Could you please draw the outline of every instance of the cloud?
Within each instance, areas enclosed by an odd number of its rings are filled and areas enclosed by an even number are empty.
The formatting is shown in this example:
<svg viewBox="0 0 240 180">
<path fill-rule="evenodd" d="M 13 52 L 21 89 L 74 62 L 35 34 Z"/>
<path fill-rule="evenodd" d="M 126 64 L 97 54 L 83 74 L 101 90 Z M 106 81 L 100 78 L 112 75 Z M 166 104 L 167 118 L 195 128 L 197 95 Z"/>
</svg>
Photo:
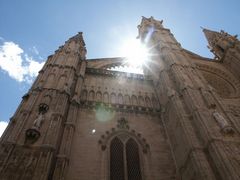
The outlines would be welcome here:
<svg viewBox="0 0 240 180">
<path fill-rule="evenodd" d="M 27 55 L 19 46 L 19 45 L 13 42 L 4 42 L 0 47 L 0 67 L 3 71 L 7 72 L 10 77 L 18 81 L 19 82 L 32 82 L 33 78 L 37 76 L 38 72 L 42 67 L 44 63 L 45 62 L 40 63 Z M 35 46 L 36 52 L 38 52 Z"/>
<path fill-rule="evenodd" d="M 8 123 L 4 121 L 0 121 L 0 137 L 1 137 L 8 124 Z"/>
</svg>

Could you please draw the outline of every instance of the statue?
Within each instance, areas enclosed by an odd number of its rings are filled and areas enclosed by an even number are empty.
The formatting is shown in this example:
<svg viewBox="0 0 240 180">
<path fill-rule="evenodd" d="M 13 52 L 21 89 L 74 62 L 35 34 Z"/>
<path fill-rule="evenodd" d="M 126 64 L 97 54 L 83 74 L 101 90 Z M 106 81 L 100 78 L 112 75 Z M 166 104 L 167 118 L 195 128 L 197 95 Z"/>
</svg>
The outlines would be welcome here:
<svg viewBox="0 0 240 180">
<path fill-rule="evenodd" d="M 68 93 L 66 94 L 70 94 L 70 89 L 68 85 L 68 83 L 65 83 L 64 87 L 63 88 L 63 92 Z"/>
<path fill-rule="evenodd" d="M 202 95 L 205 102 L 207 104 L 208 108 L 216 108 L 216 104 L 214 100 L 214 99 L 210 93 L 211 92 L 206 91 L 201 89 Z"/>
<path fill-rule="evenodd" d="M 223 133 L 227 134 L 231 134 L 235 132 L 234 131 L 233 129 L 226 120 L 219 112 L 215 111 L 214 110 L 213 115 L 214 119 L 216 120 L 221 129 Z"/>
<path fill-rule="evenodd" d="M 33 128 L 35 128 L 40 129 L 42 122 L 43 124 L 44 119 L 44 116 L 41 112 L 35 120 L 34 120 L 33 124 Z"/>
<path fill-rule="evenodd" d="M 36 142 L 39 138 L 41 136 L 40 129 L 41 126 L 44 121 L 45 118 L 44 115 L 48 110 L 49 108 L 47 104 L 43 103 L 39 104 L 39 112 L 37 117 L 34 121 L 32 127 L 26 130 L 25 135 L 25 144 L 32 144 Z"/>
</svg>

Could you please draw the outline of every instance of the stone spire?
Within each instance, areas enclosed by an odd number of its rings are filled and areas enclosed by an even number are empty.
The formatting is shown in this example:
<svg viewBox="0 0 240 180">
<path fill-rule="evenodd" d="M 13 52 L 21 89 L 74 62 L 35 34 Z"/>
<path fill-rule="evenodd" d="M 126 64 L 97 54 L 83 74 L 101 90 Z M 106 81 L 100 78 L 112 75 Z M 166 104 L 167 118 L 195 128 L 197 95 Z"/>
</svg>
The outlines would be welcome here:
<svg viewBox="0 0 240 180">
<path fill-rule="evenodd" d="M 82 32 L 78 32 L 78 34 L 76 34 L 76 35 L 68 39 L 62 47 L 61 45 L 57 51 L 60 51 L 65 50 L 66 53 L 70 53 L 70 52 L 75 54 L 80 55 L 80 57 L 82 60 L 86 58 L 85 57 L 87 52 L 85 45 L 85 43 L 83 37 Z"/>
<path fill-rule="evenodd" d="M 209 48 L 213 46 L 216 41 L 221 38 L 221 34 L 218 32 L 210 30 L 203 28 L 202 28 L 206 38 L 209 44 Z"/>
<path fill-rule="evenodd" d="M 82 46 L 85 46 L 85 43 L 83 37 L 83 33 L 81 32 L 77 32 L 79 33 L 69 39 L 69 41 L 72 40 L 77 42 L 78 43 L 82 44 Z"/>
<path fill-rule="evenodd" d="M 219 60 L 223 58 L 223 57 L 226 53 L 227 50 L 235 45 L 237 41 L 238 41 L 237 36 L 233 36 L 229 34 L 222 30 L 219 32 L 214 31 L 203 28 L 203 31 L 208 42 L 209 43 L 208 48 L 214 53 L 215 57 L 215 59 Z"/>
<path fill-rule="evenodd" d="M 147 17 L 142 16 L 142 19 L 140 25 L 138 25 L 138 29 L 139 33 L 137 38 L 140 38 L 142 42 L 147 42 L 150 38 L 153 32 L 157 30 L 158 29 L 164 28 L 162 24 L 163 22 L 163 20 L 159 21 L 154 19 L 152 15 L 150 18 L 145 18 Z"/>
<path fill-rule="evenodd" d="M 63 172 L 63 167 L 67 166 L 67 160 L 69 156 L 68 149 L 73 136 L 80 96 L 82 86 L 87 62 L 86 59 L 86 52 L 85 43 L 81 33 L 79 33 L 66 41 L 64 45 L 59 47 L 55 54 L 49 56 L 45 64 L 28 93 L 24 97 L 18 109 L 12 118 L 7 129 L 1 139 L 1 145 L 0 154 L 0 173 L 1 179 L 30 179 L 53 179 L 48 175 L 52 176 L 50 166 L 52 166 L 54 161 L 57 163 L 56 168 L 54 171 L 54 179 L 62 179 L 60 176 Z M 34 154 L 29 150 L 34 148 Z M 5 166 L 2 162 L 7 162 Z M 19 166 L 24 167 L 19 170 Z M 30 171 L 25 169 L 31 168 Z"/>
</svg>

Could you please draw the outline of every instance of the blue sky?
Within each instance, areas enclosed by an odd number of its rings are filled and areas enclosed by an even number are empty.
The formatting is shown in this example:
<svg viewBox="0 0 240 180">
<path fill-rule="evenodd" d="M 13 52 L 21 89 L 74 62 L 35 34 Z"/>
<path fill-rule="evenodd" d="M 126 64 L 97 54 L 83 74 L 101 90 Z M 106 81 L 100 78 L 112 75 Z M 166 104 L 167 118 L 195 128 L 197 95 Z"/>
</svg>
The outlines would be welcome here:
<svg viewBox="0 0 240 180">
<path fill-rule="evenodd" d="M 48 55 L 53 54 L 55 50 L 69 38 L 80 31 L 84 32 L 84 37 L 88 51 L 87 58 L 114 57 L 123 55 L 118 50 L 121 43 L 128 38 L 135 38 L 137 35 L 137 26 L 140 22 L 142 16 L 148 17 L 153 16 L 155 19 L 164 20 L 164 26 L 169 28 L 183 47 L 205 57 L 213 57 L 206 47 L 207 43 L 200 27 L 201 26 L 218 31 L 222 29 L 234 35 L 240 33 L 240 1 L 238 0 L 173 0 L 169 1 L 163 0 L 101 0 L 44 0 L 38 1 L 0 0 L 0 82 L 1 86 L 0 93 L 0 121 L 8 121 L 13 114 L 21 100 L 22 95 L 27 92 L 35 76 L 38 69 L 46 59 Z"/>
</svg>

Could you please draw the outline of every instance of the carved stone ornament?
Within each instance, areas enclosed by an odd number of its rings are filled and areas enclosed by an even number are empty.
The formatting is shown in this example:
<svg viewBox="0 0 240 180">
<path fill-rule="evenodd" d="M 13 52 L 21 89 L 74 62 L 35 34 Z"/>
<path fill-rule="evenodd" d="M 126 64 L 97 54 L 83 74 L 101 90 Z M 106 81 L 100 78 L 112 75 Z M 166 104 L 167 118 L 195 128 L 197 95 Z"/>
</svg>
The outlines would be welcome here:
<svg viewBox="0 0 240 180">
<path fill-rule="evenodd" d="M 47 104 L 43 103 L 39 104 L 39 114 L 44 114 L 48 111 L 49 107 Z"/>
<path fill-rule="evenodd" d="M 29 97 L 29 93 L 27 93 L 23 95 L 22 98 L 23 99 L 27 99 Z"/>
<path fill-rule="evenodd" d="M 131 137 L 132 137 L 137 140 L 140 145 L 142 149 L 143 153 L 147 153 L 149 151 L 150 147 L 145 138 L 143 137 L 142 137 L 141 133 L 138 133 L 133 129 L 130 130 L 130 128 L 126 119 L 122 117 L 118 121 L 117 128 L 111 128 L 111 130 L 105 132 L 105 134 L 102 134 L 101 137 L 98 142 L 101 147 L 102 150 L 104 151 L 107 147 L 108 143 L 112 137 L 118 136 L 121 139 L 128 139 Z"/>
<path fill-rule="evenodd" d="M 128 123 L 125 118 L 122 118 L 118 120 L 117 128 L 118 127 L 120 129 L 129 129 L 129 127 Z"/>
<path fill-rule="evenodd" d="M 40 81 L 35 89 L 40 91 L 41 89 L 42 91 L 43 83 L 45 82 L 41 81 Z"/>
<path fill-rule="evenodd" d="M 77 104 L 81 103 L 79 101 L 78 95 L 75 93 L 71 101 Z"/>
<path fill-rule="evenodd" d="M 210 92 L 206 91 L 201 89 L 202 95 L 205 102 L 208 108 L 216 108 L 216 104 L 213 97 L 212 96 Z"/>
<path fill-rule="evenodd" d="M 33 124 L 33 128 L 40 129 L 41 126 L 45 118 L 43 114 L 41 112 L 35 120 L 34 120 Z"/>
<path fill-rule="evenodd" d="M 34 121 L 32 127 L 26 130 L 25 135 L 25 143 L 28 144 L 32 144 L 36 142 L 39 138 L 41 134 L 40 132 L 40 128 L 45 119 L 44 114 L 48 111 L 49 107 L 48 105 L 44 103 L 40 103 L 39 106 L 39 113 L 37 117 Z"/>
<path fill-rule="evenodd" d="M 215 111 L 213 112 L 213 116 L 216 121 L 220 127 L 222 132 L 225 134 L 232 134 L 234 133 L 234 129 L 232 127 L 227 121 L 219 112 Z"/>
<path fill-rule="evenodd" d="M 29 128 L 31 129 L 27 129 L 25 135 L 25 144 L 32 144 L 36 142 L 39 138 L 41 134 L 40 134 L 39 130 L 34 128 Z"/>
<path fill-rule="evenodd" d="M 62 91 L 63 92 L 69 95 L 70 95 L 70 89 L 67 83 L 65 83 L 65 84 Z"/>
</svg>

